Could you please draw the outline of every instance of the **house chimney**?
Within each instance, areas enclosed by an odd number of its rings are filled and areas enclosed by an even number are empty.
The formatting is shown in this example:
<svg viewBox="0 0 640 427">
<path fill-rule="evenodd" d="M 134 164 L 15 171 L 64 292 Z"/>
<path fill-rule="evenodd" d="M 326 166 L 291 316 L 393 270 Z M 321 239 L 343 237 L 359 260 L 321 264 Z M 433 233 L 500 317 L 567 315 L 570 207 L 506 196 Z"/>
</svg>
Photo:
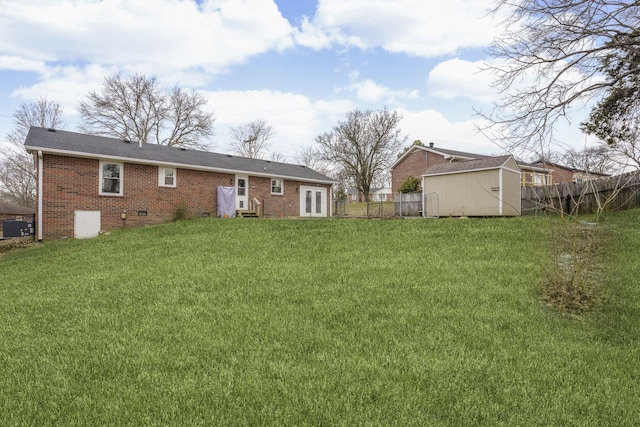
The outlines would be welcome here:
<svg viewBox="0 0 640 427">
<path fill-rule="evenodd" d="M 434 142 L 429 142 L 429 147 L 432 147 L 430 148 L 434 147 Z"/>
</svg>

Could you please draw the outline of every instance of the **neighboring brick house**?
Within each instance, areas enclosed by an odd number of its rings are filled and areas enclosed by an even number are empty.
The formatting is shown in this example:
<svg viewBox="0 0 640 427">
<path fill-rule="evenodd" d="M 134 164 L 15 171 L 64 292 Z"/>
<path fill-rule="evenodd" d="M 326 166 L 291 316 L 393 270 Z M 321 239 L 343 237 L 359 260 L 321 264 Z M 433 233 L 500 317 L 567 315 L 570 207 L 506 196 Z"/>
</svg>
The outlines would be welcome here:
<svg viewBox="0 0 640 427">
<path fill-rule="evenodd" d="M 326 217 L 331 215 L 332 179 L 303 166 L 202 151 L 126 141 L 65 131 L 32 127 L 25 142 L 25 148 L 35 156 L 37 168 L 37 236 L 39 240 L 69 237 L 91 237 L 101 231 L 161 223 L 169 221 L 179 214 L 195 217 L 216 216 L 218 212 L 217 187 L 232 187 L 237 211 L 242 212 L 254 210 L 263 216 L 280 217 L 299 216 Z"/>
<path fill-rule="evenodd" d="M 0 237 L 4 236 L 3 235 L 3 222 L 6 220 L 19 220 L 26 221 L 29 223 L 33 223 L 35 220 L 35 215 L 36 211 L 33 209 L 15 205 L 3 202 L 0 201 Z"/>
<path fill-rule="evenodd" d="M 609 176 L 611 175 L 587 171 L 566 166 L 556 163 L 539 161 L 531 164 L 535 166 L 552 170 L 551 171 L 553 184 L 565 182 L 576 182 L 597 179 Z"/>
<path fill-rule="evenodd" d="M 432 141 L 428 146 L 414 145 L 401 156 L 391 167 L 392 175 L 392 194 L 397 194 L 400 187 L 410 176 L 420 180 L 425 171 L 433 166 L 446 163 L 484 158 L 490 156 L 487 156 L 435 147 Z"/>
<path fill-rule="evenodd" d="M 396 195 L 401 185 L 411 176 L 419 180 L 427 170 L 434 166 L 447 163 L 495 158 L 497 156 L 490 156 L 440 148 L 435 146 L 432 141 L 428 146 L 414 145 L 401 156 L 391 167 L 392 181 L 392 194 Z M 546 185 L 551 183 L 551 171 L 547 168 L 521 162 L 517 162 L 521 172 L 521 186 L 536 185 Z"/>
</svg>

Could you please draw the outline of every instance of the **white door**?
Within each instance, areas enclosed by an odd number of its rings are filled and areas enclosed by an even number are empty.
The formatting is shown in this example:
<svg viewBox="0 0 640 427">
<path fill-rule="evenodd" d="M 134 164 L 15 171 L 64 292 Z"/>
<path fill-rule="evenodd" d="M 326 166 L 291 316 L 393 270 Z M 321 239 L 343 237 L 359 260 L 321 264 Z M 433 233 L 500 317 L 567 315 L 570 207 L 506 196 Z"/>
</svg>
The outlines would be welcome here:
<svg viewBox="0 0 640 427">
<path fill-rule="evenodd" d="M 79 239 L 97 237 L 101 228 L 101 211 L 84 211 L 76 210 L 74 213 L 74 237 Z"/>
<path fill-rule="evenodd" d="M 249 198 L 248 183 L 248 176 L 236 175 L 235 181 L 236 193 L 236 210 L 249 210 L 248 203 Z"/>
<path fill-rule="evenodd" d="M 310 187 L 300 186 L 300 216 L 321 217 L 327 217 L 327 188 Z"/>
</svg>

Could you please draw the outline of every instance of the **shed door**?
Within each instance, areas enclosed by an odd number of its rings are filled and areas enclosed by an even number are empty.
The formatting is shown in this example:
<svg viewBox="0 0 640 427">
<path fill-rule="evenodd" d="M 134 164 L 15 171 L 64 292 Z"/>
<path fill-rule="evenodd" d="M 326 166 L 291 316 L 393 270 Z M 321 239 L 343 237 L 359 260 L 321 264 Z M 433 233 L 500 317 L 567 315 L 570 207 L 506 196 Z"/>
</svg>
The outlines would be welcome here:
<svg viewBox="0 0 640 427">
<path fill-rule="evenodd" d="M 84 211 L 76 210 L 74 213 L 74 237 L 79 239 L 97 237 L 101 228 L 101 211 Z"/>
</svg>

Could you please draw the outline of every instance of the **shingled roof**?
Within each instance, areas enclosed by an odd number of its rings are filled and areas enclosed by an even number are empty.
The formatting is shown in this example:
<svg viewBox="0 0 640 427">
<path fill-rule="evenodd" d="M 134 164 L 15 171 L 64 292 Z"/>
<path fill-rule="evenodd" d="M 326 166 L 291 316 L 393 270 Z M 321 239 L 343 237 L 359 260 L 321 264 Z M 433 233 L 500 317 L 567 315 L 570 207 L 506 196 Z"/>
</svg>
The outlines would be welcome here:
<svg viewBox="0 0 640 427">
<path fill-rule="evenodd" d="M 461 160 L 471 160 L 492 157 L 480 154 L 466 152 L 460 151 L 441 148 L 431 144 L 429 146 L 419 145 L 413 145 L 396 160 L 391 167 L 391 170 L 413 151 L 418 150 L 427 151 L 441 155 L 446 159 Z"/>
<path fill-rule="evenodd" d="M 77 157 L 87 157 L 122 161 L 136 163 L 163 165 L 188 169 L 196 169 L 235 174 L 239 173 L 257 176 L 297 179 L 304 181 L 330 184 L 336 182 L 328 177 L 302 165 L 276 162 L 229 155 L 225 154 L 145 143 L 140 144 L 136 142 L 66 131 L 32 127 L 29 132 L 24 145 L 27 150 Z"/>
<path fill-rule="evenodd" d="M 32 215 L 36 213 L 35 209 L 15 205 L 0 201 L 0 214 L 13 215 Z"/>
<path fill-rule="evenodd" d="M 467 172 L 481 170 L 495 169 L 501 167 L 512 156 L 508 155 L 503 156 L 493 157 L 487 157 L 480 159 L 464 161 L 458 161 L 435 165 L 427 169 L 423 175 L 426 176 L 440 175 L 454 173 Z"/>
</svg>

